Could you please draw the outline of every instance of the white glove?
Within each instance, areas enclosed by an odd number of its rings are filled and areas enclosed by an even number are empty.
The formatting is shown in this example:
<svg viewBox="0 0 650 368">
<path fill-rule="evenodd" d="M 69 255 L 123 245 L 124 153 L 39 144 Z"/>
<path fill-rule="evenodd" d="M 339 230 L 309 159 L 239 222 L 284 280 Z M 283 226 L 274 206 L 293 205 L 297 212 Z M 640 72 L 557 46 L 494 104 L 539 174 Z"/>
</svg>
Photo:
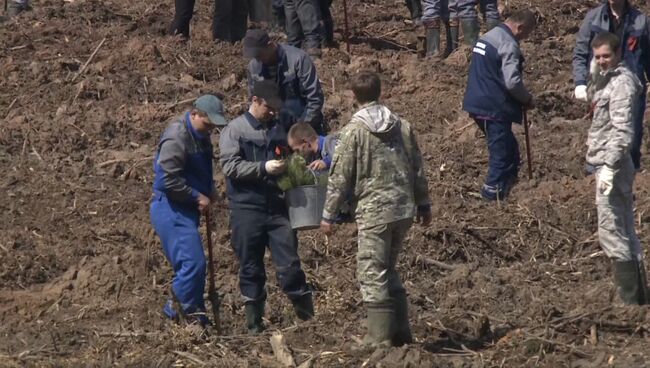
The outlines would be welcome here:
<svg viewBox="0 0 650 368">
<path fill-rule="evenodd" d="M 582 101 L 587 102 L 588 99 L 587 94 L 587 86 L 585 85 L 579 85 L 575 87 L 574 95 L 575 94 L 575 99 Z"/>
<path fill-rule="evenodd" d="M 615 174 L 614 170 L 604 164 L 599 170 L 597 174 L 598 190 L 604 195 L 609 195 L 613 188 L 613 183 Z"/>
<path fill-rule="evenodd" d="M 282 160 L 270 160 L 265 162 L 265 169 L 268 174 L 273 175 L 278 175 L 284 172 L 286 168 L 286 162 Z"/>
</svg>

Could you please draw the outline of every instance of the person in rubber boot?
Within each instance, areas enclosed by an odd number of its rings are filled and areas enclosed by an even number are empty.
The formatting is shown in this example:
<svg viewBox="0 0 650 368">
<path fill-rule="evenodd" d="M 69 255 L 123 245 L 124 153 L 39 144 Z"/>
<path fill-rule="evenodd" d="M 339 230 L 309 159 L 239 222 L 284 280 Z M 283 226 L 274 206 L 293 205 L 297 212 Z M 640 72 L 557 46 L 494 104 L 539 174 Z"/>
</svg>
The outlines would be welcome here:
<svg viewBox="0 0 650 368">
<path fill-rule="evenodd" d="M 249 0 L 215 0 L 212 27 L 212 32 L 213 40 L 234 43 L 242 40 L 246 33 L 248 25 L 248 18 L 254 11 L 253 7 L 259 4 L 254 4 Z"/>
<path fill-rule="evenodd" d="M 454 18 L 450 19 L 451 15 L 449 11 L 450 2 L 454 3 L 459 0 L 422 0 L 423 7 L 422 24 L 424 25 L 425 33 L 425 47 L 426 57 L 443 58 L 447 56 L 458 47 L 458 19 Z M 446 49 L 442 52 L 440 44 L 440 31 L 443 24 L 445 25 L 446 35 Z"/>
<path fill-rule="evenodd" d="M 402 243 L 414 219 L 426 226 L 432 220 L 430 199 L 420 151 L 411 125 L 379 102 L 381 87 L 379 76 L 371 72 L 362 72 L 352 78 L 351 87 L 360 109 L 340 132 L 340 141 L 332 160 L 321 226 L 321 230 L 328 235 L 332 233 L 332 226 L 341 205 L 350 191 L 354 192 L 355 213 L 358 230 L 357 277 L 360 283 L 362 297 L 367 310 L 367 333 L 363 344 L 372 347 L 404 345 L 413 342 L 409 325 L 407 296 L 396 267 Z"/>
<path fill-rule="evenodd" d="M 598 234 L 600 243 L 606 255 L 614 261 L 614 277 L 619 296 L 625 304 L 647 304 L 648 298 L 643 253 L 636 233 L 633 209 L 633 185 L 635 174 L 634 164 L 630 151 L 633 145 L 635 131 L 634 127 L 639 97 L 643 90 L 643 86 L 637 76 L 621 62 L 620 39 L 614 33 L 604 32 L 596 35 L 591 43 L 593 58 L 597 67 L 588 86 L 588 97 L 594 107 L 592 122 L 588 133 L 586 161 L 595 168 L 596 180 L 596 203 L 598 215 Z"/>
<path fill-rule="evenodd" d="M 327 130 L 327 125 L 324 120 L 322 112 L 324 101 L 324 96 L 315 65 L 307 54 L 302 50 L 289 45 L 271 41 L 266 31 L 259 29 L 250 29 L 243 41 L 243 56 L 250 59 L 247 72 L 248 91 L 250 97 L 253 84 L 257 81 L 269 80 L 277 85 L 283 103 L 277 117 L 282 125 L 288 130 L 295 122 L 305 122 L 310 124 L 319 134 L 324 135 Z"/>
<path fill-rule="evenodd" d="M 474 46 L 478 39 L 480 32 L 480 27 L 477 9 L 477 4 L 486 22 L 486 28 L 488 32 L 499 24 L 500 18 L 498 7 L 497 0 L 450 0 L 449 9 L 452 19 L 458 19 L 462 30 L 464 44 L 468 46 Z"/>
<path fill-rule="evenodd" d="M 210 135 L 215 126 L 226 126 L 223 103 L 216 97 L 211 95 L 203 95 L 196 100 L 192 109 L 175 118 L 161 136 L 154 162 L 153 196 L 150 207 L 151 222 L 161 241 L 163 250 L 175 273 L 172 285 L 172 298 L 168 300 L 163 309 L 164 314 L 171 319 L 179 320 L 179 312 L 187 317 L 188 322 L 196 322 L 203 326 L 209 323 L 205 315 L 204 294 L 206 262 L 201 237 L 199 232 L 200 214 L 207 209 L 215 195 L 212 158 L 213 150 Z M 179 303 L 183 311 L 178 311 L 174 299 Z"/>
<path fill-rule="evenodd" d="M 306 321 L 315 315 L 311 290 L 307 285 L 298 254 L 298 242 L 296 234 L 289 223 L 288 210 L 283 195 L 276 182 L 287 166 L 282 153 L 288 151 L 285 127 L 276 120 L 276 113 L 283 107 L 277 85 L 270 81 L 260 81 L 253 84 L 249 110 L 229 123 L 220 135 L 220 162 L 226 178 L 226 190 L 230 211 L 231 244 L 239 260 L 239 287 L 244 301 L 247 326 L 249 333 L 260 333 L 264 328 L 262 321 L 267 294 L 265 289 L 266 275 L 264 264 L 265 250 L 269 248 L 280 288 L 291 300 L 298 318 Z"/>
<path fill-rule="evenodd" d="M 523 79 L 523 58 L 519 46 L 519 41 L 527 38 L 537 25 L 534 13 L 529 10 L 522 10 L 513 14 L 504 22 L 482 36 L 473 48 L 467 85 L 463 102 L 463 110 L 469 113 L 486 137 L 489 155 L 487 176 L 481 190 L 481 194 L 484 199 L 493 201 L 505 199 L 517 178 L 520 161 L 519 147 L 512 130 L 512 123 L 522 123 L 523 109 L 534 108 L 533 97 L 524 84 Z"/>
<path fill-rule="evenodd" d="M 593 55 L 590 42 L 598 33 L 611 32 L 617 35 L 621 41 L 621 57 L 627 66 L 637 77 L 643 85 L 643 91 L 638 96 L 639 102 L 635 104 L 634 121 L 634 138 L 630 153 L 636 170 L 640 170 L 644 114 L 646 107 L 647 82 L 650 77 L 650 19 L 627 0 L 607 0 L 587 13 L 577 34 L 573 58 L 573 78 L 576 85 L 574 95 L 577 100 L 588 102 L 587 91 L 591 62 Z M 588 173 L 593 173 L 594 168 L 587 164 L 585 168 Z"/>
</svg>

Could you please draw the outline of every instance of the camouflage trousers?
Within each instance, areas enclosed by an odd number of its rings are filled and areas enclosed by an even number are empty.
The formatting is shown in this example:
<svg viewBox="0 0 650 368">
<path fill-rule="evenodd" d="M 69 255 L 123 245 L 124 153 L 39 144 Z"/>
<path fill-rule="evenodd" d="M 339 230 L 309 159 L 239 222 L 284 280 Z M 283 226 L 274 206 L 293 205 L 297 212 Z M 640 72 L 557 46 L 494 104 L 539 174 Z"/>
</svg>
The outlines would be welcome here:
<svg viewBox="0 0 650 368">
<path fill-rule="evenodd" d="M 379 303 L 389 301 L 392 296 L 405 290 L 396 269 L 397 262 L 404 238 L 413 221 L 409 218 L 385 224 L 359 229 L 358 240 L 357 267 L 357 277 L 360 283 L 363 301 L 367 303 Z"/>
<path fill-rule="evenodd" d="M 596 171 L 596 203 L 598 215 L 598 234 L 601 247 L 607 256 L 617 261 L 623 261 L 640 260 L 642 256 L 641 246 L 635 230 L 635 225 L 633 209 L 633 185 L 635 173 L 634 165 L 630 156 L 626 154 L 620 166 L 615 172 L 613 182 L 613 187 L 610 193 L 606 195 L 601 191 L 598 177 L 600 170 Z"/>
</svg>

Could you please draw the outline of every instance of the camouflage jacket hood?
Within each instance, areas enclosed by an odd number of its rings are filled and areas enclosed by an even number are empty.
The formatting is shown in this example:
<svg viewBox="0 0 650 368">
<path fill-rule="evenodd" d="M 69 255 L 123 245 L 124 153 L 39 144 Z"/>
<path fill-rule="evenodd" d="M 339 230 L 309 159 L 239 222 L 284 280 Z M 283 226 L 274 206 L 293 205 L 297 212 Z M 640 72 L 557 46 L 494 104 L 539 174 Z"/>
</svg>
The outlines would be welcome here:
<svg viewBox="0 0 650 368">
<path fill-rule="evenodd" d="M 638 97 L 643 88 L 638 78 L 623 64 L 620 64 L 616 67 L 600 74 L 600 78 L 595 78 L 590 84 L 588 89 L 593 108 L 593 118 L 588 134 L 587 144 L 588 148 L 586 159 L 589 164 L 596 166 L 606 165 L 615 169 L 619 164 L 622 157 L 629 154 L 634 135 L 635 105 L 640 102 Z"/>
<path fill-rule="evenodd" d="M 399 117 L 391 112 L 387 107 L 376 102 L 374 102 L 363 105 L 361 109 L 351 117 L 351 122 L 362 122 L 364 126 L 372 133 L 385 133 L 390 131 L 399 125 L 400 121 Z"/>
<path fill-rule="evenodd" d="M 363 106 L 352 118 L 350 122 L 340 132 L 340 141 L 335 152 L 330 171 L 327 194 L 323 212 L 323 218 L 330 221 L 334 219 L 339 208 L 350 192 L 352 192 L 357 226 L 362 229 L 414 217 L 416 206 L 430 205 L 428 189 L 421 154 L 413 131 L 409 123 L 401 119 L 384 106 L 376 103 Z"/>
</svg>

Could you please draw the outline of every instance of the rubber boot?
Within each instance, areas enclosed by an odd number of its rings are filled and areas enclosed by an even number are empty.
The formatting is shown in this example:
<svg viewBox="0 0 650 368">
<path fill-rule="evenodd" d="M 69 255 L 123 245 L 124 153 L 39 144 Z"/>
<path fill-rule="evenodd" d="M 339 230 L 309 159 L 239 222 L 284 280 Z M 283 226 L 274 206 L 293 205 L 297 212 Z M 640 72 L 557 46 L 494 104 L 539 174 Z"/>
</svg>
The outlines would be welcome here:
<svg viewBox="0 0 650 368">
<path fill-rule="evenodd" d="M 426 35 L 425 33 L 426 41 L 426 57 L 440 57 L 440 31 L 439 27 L 435 28 L 426 28 Z"/>
<path fill-rule="evenodd" d="M 645 291 L 646 287 L 644 277 L 645 279 L 645 270 L 641 271 L 642 265 L 640 265 L 638 261 L 633 260 L 631 261 L 619 261 L 615 262 L 615 283 L 617 287 L 618 293 L 621 299 L 625 304 L 632 305 L 641 305 L 646 303 L 646 298 Z"/>
<path fill-rule="evenodd" d="M 457 19 L 451 19 L 446 25 L 447 30 L 446 34 L 447 38 L 446 54 L 448 55 L 458 48 L 459 36 L 459 30 L 458 23 L 459 23 Z"/>
<path fill-rule="evenodd" d="M 480 28 L 478 21 L 478 19 L 461 19 L 460 23 L 462 28 L 464 41 L 465 44 L 471 47 L 473 47 L 477 41 L 479 36 Z"/>
<path fill-rule="evenodd" d="M 245 304 L 245 311 L 247 327 L 249 334 L 256 334 L 260 333 L 264 331 L 264 327 L 262 318 L 264 314 L 264 301 L 259 302 L 249 302 Z"/>
<path fill-rule="evenodd" d="M 314 317 L 314 310 L 312 294 L 306 294 L 299 298 L 293 301 L 292 302 L 296 315 L 300 319 L 304 321 L 308 320 Z"/>
<path fill-rule="evenodd" d="M 411 344 L 413 340 L 409 323 L 408 312 L 408 302 L 406 292 L 403 290 L 392 295 L 395 314 L 395 334 L 393 335 L 392 342 L 393 346 L 401 346 L 405 344 Z"/>
<path fill-rule="evenodd" d="M 491 19 L 491 18 L 486 20 L 486 28 L 488 32 L 490 30 L 497 26 L 500 22 L 500 20 L 498 19 Z"/>
<path fill-rule="evenodd" d="M 363 345 L 367 347 L 376 348 L 392 347 L 392 341 L 395 331 L 395 309 L 392 301 L 384 303 L 366 303 L 367 307 L 367 334 L 363 339 Z"/>
</svg>

